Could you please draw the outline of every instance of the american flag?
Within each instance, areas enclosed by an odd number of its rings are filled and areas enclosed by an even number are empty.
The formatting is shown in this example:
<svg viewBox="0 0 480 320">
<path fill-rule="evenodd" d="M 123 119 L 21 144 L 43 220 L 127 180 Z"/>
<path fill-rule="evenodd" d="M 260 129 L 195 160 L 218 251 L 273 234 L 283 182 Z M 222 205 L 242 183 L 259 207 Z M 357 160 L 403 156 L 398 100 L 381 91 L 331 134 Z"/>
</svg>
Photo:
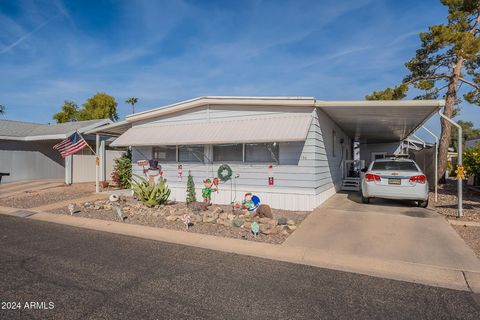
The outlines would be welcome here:
<svg viewBox="0 0 480 320">
<path fill-rule="evenodd" d="M 86 146 L 87 146 L 87 143 L 81 135 L 77 132 L 75 132 L 67 138 L 59 143 L 53 146 L 53 149 L 58 150 L 61 154 L 63 158 L 64 158 L 70 155 L 74 154 L 82 149 Z"/>
</svg>

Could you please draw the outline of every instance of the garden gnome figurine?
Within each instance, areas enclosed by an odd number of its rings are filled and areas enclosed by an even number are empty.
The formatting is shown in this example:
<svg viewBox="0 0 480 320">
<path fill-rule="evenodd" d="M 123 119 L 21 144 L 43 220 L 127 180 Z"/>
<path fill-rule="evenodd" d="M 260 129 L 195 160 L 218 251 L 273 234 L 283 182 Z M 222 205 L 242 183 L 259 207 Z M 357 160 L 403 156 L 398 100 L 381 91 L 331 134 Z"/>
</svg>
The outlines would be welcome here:
<svg viewBox="0 0 480 320">
<path fill-rule="evenodd" d="M 202 195 L 204 203 L 208 205 L 211 205 L 211 195 L 214 190 L 212 187 L 213 184 L 211 180 L 207 178 L 203 181 L 204 185 L 204 187 L 202 190 Z"/>
<path fill-rule="evenodd" d="M 151 185 L 154 184 L 158 184 L 159 181 L 161 177 L 160 172 L 161 170 L 162 169 L 158 167 L 158 161 L 154 160 L 150 160 L 149 163 L 149 168 L 146 172 L 149 182 Z"/>
</svg>

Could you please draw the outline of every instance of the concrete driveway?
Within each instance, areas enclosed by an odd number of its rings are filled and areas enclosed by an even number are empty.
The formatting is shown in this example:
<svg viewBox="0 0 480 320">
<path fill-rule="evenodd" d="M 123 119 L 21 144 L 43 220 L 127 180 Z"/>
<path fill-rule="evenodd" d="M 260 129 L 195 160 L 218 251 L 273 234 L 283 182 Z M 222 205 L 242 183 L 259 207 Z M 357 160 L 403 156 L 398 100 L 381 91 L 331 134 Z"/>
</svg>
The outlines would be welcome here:
<svg viewBox="0 0 480 320">
<path fill-rule="evenodd" d="M 375 199 L 369 204 L 362 204 L 359 193 L 338 193 L 314 211 L 286 241 L 283 245 L 314 248 L 328 251 L 334 254 L 340 254 L 421 264 L 461 270 L 480 271 L 480 262 L 472 251 L 452 228 L 444 218 L 432 210 L 415 207 L 412 203 Z"/>
</svg>

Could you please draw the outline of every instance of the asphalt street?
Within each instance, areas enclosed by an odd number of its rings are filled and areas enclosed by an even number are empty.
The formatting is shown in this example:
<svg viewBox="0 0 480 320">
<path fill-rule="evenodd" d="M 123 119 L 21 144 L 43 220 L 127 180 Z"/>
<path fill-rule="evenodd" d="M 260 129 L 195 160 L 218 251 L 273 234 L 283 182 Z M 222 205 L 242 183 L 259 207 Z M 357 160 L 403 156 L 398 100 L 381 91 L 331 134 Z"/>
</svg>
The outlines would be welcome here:
<svg viewBox="0 0 480 320">
<path fill-rule="evenodd" d="M 19 218 L 0 216 L 0 319 L 453 319 L 480 319 L 480 298 L 470 293 L 319 268 L 219 252 L 122 236 Z"/>
</svg>

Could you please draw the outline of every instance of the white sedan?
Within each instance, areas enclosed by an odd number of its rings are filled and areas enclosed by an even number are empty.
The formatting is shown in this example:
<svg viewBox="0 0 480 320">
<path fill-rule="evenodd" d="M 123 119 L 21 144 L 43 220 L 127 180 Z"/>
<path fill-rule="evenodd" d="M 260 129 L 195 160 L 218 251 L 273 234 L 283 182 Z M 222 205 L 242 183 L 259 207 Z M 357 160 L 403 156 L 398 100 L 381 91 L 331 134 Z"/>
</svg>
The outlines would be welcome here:
<svg viewBox="0 0 480 320">
<path fill-rule="evenodd" d="M 379 198 L 417 201 L 418 206 L 423 207 L 428 207 L 429 188 L 427 179 L 425 175 L 414 161 L 409 159 L 399 159 L 393 158 L 391 159 L 379 159 L 372 162 L 363 176 L 361 185 L 362 193 L 362 203 L 369 203 L 371 198 Z"/>
</svg>

